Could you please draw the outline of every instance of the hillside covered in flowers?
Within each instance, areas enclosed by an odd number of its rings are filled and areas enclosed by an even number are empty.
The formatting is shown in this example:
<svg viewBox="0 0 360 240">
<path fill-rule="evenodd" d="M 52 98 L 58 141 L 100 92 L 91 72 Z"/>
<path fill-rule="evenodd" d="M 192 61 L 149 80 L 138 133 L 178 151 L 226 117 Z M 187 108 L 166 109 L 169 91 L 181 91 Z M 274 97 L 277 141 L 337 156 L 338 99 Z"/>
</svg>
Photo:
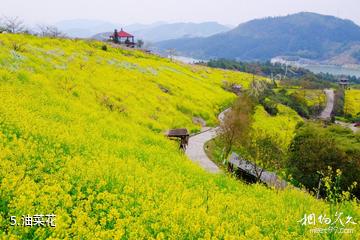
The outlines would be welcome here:
<svg viewBox="0 0 360 240">
<path fill-rule="evenodd" d="M 194 132 L 200 131 L 200 126 L 193 123 L 193 117 L 202 117 L 210 127 L 218 124 L 217 115 L 235 100 L 235 95 L 223 89 L 223 81 L 240 84 L 246 88 L 254 76 L 249 74 L 181 64 L 139 51 L 115 48 L 93 41 L 40 38 L 22 35 L 2 34 L 0 38 L 0 238 L 25 239 L 194 239 L 312 239 L 323 236 L 312 233 L 298 222 L 306 214 L 321 213 L 330 215 L 328 205 L 304 192 L 294 189 L 278 191 L 259 185 L 247 185 L 225 174 L 209 174 L 193 163 L 180 151 L 178 144 L 165 138 L 163 133 L 168 129 L 185 127 Z M 18 219 L 27 214 L 56 214 L 56 228 L 11 226 L 10 217 L 15 215 Z M 341 211 L 359 220 L 360 210 L 357 204 L 347 203 Z M 259 124 L 271 127 L 270 117 L 264 116 L 264 121 L 259 120 Z M 350 236 L 357 240 L 360 236 L 358 231 Z M 260 111 L 259 116 L 266 115 Z"/>
</svg>

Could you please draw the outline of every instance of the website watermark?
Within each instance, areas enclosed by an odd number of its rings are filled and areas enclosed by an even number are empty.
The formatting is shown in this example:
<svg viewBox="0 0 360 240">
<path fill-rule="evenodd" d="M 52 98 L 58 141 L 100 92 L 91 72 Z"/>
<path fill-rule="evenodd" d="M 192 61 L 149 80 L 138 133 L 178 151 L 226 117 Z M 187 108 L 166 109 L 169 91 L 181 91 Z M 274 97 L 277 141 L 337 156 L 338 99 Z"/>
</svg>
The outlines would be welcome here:
<svg viewBox="0 0 360 240">
<path fill-rule="evenodd" d="M 321 214 L 317 216 L 315 213 L 308 214 L 304 214 L 304 217 L 298 221 L 303 226 L 313 226 L 315 227 L 310 229 L 310 232 L 316 234 L 328 233 L 347 234 L 351 234 L 355 232 L 353 227 L 358 224 L 353 218 L 352 216 L 346 215 L 342 212 L 336 212 L 333 218 L 327 217 L 327 214 Z"/>
<path fill-rule="evenodd" d="M 352 228 L 344 228 L 332 227 L 329 227 L 325 228 L 314 228 L 310 229 L 310 232 L 315 234 L 330 233 L 350 234 L 354 233 L 354 229 Z"/>
</svg>

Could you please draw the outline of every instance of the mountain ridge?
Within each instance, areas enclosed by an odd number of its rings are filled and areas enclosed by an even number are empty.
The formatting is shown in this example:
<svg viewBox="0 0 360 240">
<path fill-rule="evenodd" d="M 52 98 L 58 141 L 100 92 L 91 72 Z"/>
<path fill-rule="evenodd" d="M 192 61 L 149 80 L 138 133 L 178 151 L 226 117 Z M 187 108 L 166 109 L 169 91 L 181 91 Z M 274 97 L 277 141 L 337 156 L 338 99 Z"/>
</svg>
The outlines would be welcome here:
<svg viewBox="0 0 360 240">
<path fill-rule="evenodd" d="M 125 30 L 130 32 L 138 38 L 147 41 L 154 42 L 180 38 L 183 37 L 207 37 L 222 32 L 230 30 L 230 27 L 213 21 L 197 23 L 191 22 L 179 22 L 173 23 L 161 22 L 157 22 L 149 24 L 144 24 L 138 23 L 127 25 L 114 23 L 100 20 L 82 19 L 75 19 L 71 20 L 66 20 L 56 23 L 55 26 L 57 27 L 67 35 L 74 38 L 93 38 L 99 40 L 103 40 L 108 39 L 108 35 L 112 33 L 116 29 L 122 28 Z"/>
<path fill-rule="evenodd" d="M 224 25 L 214 22 L 192 23 L 194 22 L 180 22 L 176 23 L 170 23 L 155 25 L 148 25 L 148 27 L 143 27 L 147 25 L 138 25 L 142 26 L 139 30 L 134 27 L 124 27 L 124 29 L 129 31 L 139 39 L 142 39 L 148 42 L 155 42 L 168 40 L 182 38 L 201 37 L 205 37 L 229 30 L 230 28 Z M 108 36 L 112 32 L 102 32 L 91 37 L 98 40 L 105 40 L 105 36 Z"/>
<path fill-rule="evenodd" d="M 161 50 L 170 48 L 174 48 L 179 51 L 182 55 L 198 58 L 230 58 L 242 60 L 267 60 L 279 56 L 295 56 L 322 61 L 333 58 L 338 55 L 347 51 L 360 43 L 360 27 L 353 22 L 349 20 L 340 19 L 332 16 L 306 12 L 299 13 L 280 17 L 271 17 L 253 20 L 240 24 L 236 28 L 224 33 L 219 34 L 204 38 L 179 39 L 160 42 L 155 46 Z"/>
</svg>

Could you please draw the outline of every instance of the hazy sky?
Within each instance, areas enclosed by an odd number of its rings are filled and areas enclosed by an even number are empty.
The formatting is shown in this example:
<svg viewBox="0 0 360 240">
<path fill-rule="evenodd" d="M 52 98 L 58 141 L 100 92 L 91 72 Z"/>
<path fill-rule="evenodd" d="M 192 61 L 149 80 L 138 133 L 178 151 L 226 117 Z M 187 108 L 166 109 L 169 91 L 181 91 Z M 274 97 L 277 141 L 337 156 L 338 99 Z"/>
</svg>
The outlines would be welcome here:
<svg viewBox="0 0 360 240">
<path fill-rule="evenodd" d="M 133 0 L 129 1 L 119 0 L 0 0 L 0 14 L 8 16 L 18 16 L 25 20 L 28 24 L 43 23 L 51 24 L 62 20 L 75 19 L 88 19 L 103 20 L 121 24 L 140 23 L 150 23 L 158 21 L 162 21 L 175 22 L 180 21 L 191 22 L 216 21 L 225 24 L 236 25 L 240 23 L 251 19 L 260 17 L 285 15 L 302 11 L 308 11 L 337 16 L 343 18 L 351 19 L 360 26 L 360 0 Z"/>
</svg>

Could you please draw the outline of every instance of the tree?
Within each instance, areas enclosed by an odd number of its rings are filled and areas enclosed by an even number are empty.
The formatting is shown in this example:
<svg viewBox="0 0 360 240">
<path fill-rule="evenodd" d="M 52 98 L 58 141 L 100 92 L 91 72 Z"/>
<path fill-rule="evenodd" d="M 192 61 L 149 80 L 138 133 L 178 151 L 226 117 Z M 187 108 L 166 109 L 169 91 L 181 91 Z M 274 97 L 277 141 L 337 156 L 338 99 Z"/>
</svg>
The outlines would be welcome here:
<svg viewBox="0 0 360 240">
<path fill-rule="evenodd" d="M 237 100 L 231 109 L 227 112 L 225 114 L 224 118 L 219 127 L 218 132 L 220 140 L 224 146 L 224 152 L 223 156 L 226 160 L 230 153 L 233 148 L 235 144 L 240 144 L 240 142 L 244 140 L 247 136 L 251 125 L 252 119 L 252 114 L 254 110 L 254 105 L 251 99 L 246 95 L 241 95 Z"/>
<path fill-rule="evenodd" d="M 4 27 L 6 30 L 7 31 L 13 33 L 20 33 L 25 31 L 25 26 L 22 20 L 18 17 L 5 17 L 3 21 Z"/>
<path fill-rule="evenodd" d="M 119 43 L 119 38 L 117 29 L 115 29 L 114 32 L 113 38 L 113 42 L 117 44 Z"/>
<path fill-rule="evenodd" d="M 341 88 L 340 88 L 335 91 L 334 105 L 333 114 L 337 116 L 343 116 L 345 112 L 344 110 L 345 102 L 345 90 Z"/>
<path fill-rule="evenodd" d="M 253 167 L 258 182 L 259 182 L 265 169 L 280 169 L 283 164 L 283 160 L 285 156 L 285 154 L 281 148 L 282 144 L 278 141 L 276 136 L 273 136 L 268 133 L 264 131 L 253 130 L 249 136 L 247 141 L 244 142 L 244 146 L 246 149 L 246 153 L 242 155 L 250 162 Z"/>
<path fill-rule="evenodd" d="M 0 25 L 0 33 L 6 32 L 6 28 Z"/>
<path fill-rule="evenodd" d="M 5 32 L 6 31 L 6 27 L 5 27 L 3 22 L 1 18 L 0 19 L 0 33 Z"/>
<path fill-rule="evenodd" d="M 250 91 L 249 95 L 257 101 L 262 101 L 266 96 L 270 94 L 271 90 L 271 84 L 263 80 L 259 80 L 255 79 L 251 82 L 250 87 Z"/>
<path fill-rule="evenodd" d="M 38 27 L 40 31 L 40 36 L 47 37 L 65 37 L 65 34 L 60 31 L 57 27 L 48 25 L 38 25 Z"/>
<path fill-rule="evenodd" d="M 138 48 L 142 48 L 144 44 L 144 41 L 140 39 L 138 40 L 137 41 L 137 46 Z"/>
</svg>

